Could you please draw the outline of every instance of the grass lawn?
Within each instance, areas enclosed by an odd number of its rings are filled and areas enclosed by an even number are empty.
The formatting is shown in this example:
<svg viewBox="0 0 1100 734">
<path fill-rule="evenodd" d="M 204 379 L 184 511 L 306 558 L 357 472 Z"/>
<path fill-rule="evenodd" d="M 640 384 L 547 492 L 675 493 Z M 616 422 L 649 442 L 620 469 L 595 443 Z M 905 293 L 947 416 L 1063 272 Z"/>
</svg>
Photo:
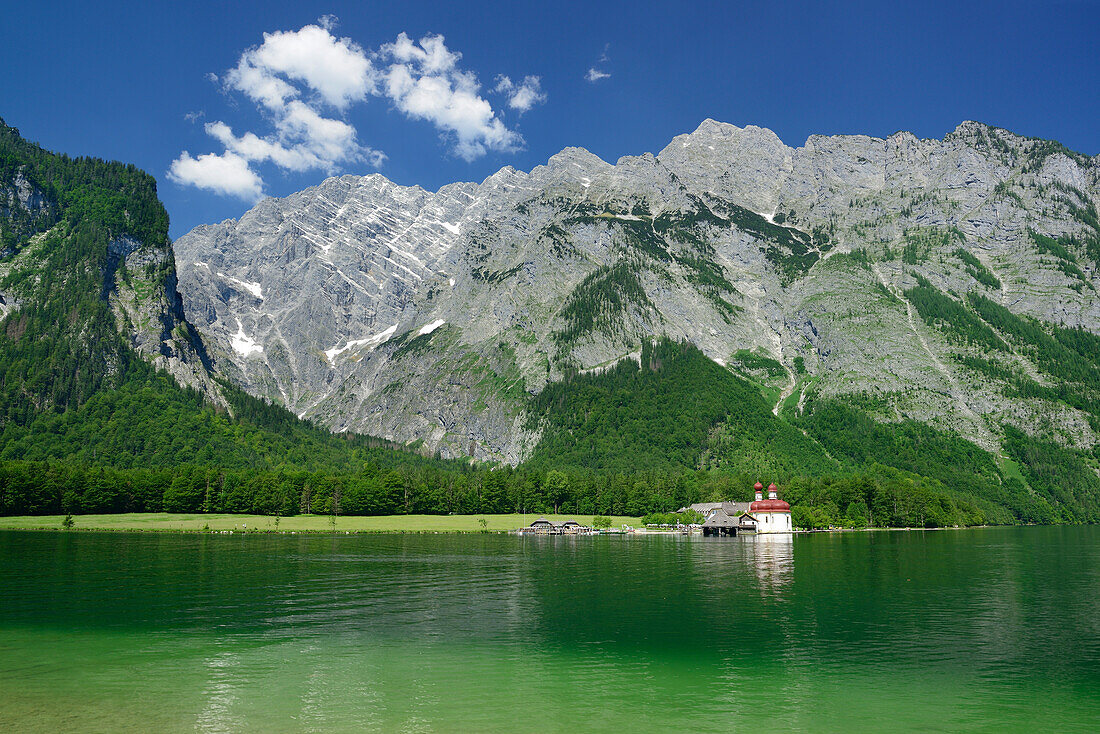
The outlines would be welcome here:
<svg viewBox="0 0 1100 734">
<path fill-rule="evenodd" d="M 275 517 L 261 515 L 152 513 L 73 515 L 74 529 L 133 531 L 199 531 L 204 530 L 275 531 Z M 364 532 L 477 532 L 483 529 L 478 520 L 484 519 L 488 531 L 512 531 L 537 519 L 541 515 L 530 513 L 526 515 L 515 514 L 495 515 L 429 515 L 341 516 L 336 518 L 335 529 L 339 531 Z M 0 529 L 62 529 L 63 515 L 31 516 L 0 517 Z M 332 519 L 329 515 L 301 515 L 280 518 L 278 531 L 329 531 L 333 530 Z M 616 528 L 624 524 L 639 527 L 641 518 L 612 516 L 612 527 Z M 575 519 L 584 524 L 591 524 L 591 515 L 544 515 L 552 520 Z"/>
</svg>

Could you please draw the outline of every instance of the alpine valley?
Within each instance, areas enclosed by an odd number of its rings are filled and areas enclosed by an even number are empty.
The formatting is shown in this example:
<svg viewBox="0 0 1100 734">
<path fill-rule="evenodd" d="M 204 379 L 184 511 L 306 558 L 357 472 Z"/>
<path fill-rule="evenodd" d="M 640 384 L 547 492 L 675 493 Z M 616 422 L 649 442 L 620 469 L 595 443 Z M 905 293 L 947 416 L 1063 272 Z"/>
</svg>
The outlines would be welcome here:
<svg viewBox="0 0 1100 734">
<path fill-rule="evenodd" d="M 394 184 L 381 175 L 335 177 L 284 199 L 266 198 L 239 219 L 198 227 L 171 245 L 152 181 L 131 167 L 100 163 L 99 198 L 85 195 L 93 164 L 60 176 L 56 159 L 4 128 L 6 158 L 0 158 L 2 348 L 6 420 L 2 458 L 96 461 L 79 447 L 36 455 L 30 438 L 47 413 L 55 423 L 82 409 L 85 421 L 111 421 L 112 410 L 86 413 L 104 391 L 159 380 L 232 429 L 248 412 L 261 433 L 274 423 L 336 453 L 361 433 L 435 460 L 472 459 L 514 473 L 635 476 L 640 472 L 678 472 L 697 478 L 640 510 L 672 510 L 683 500 L 727 492 L 751 475 L 779 480 L 789 500 L 833 518 L 889 519 L 869 484 L 890 483 L 894 495 L 930 490 L 949 522 L 1100 521 L 1100 221 L 1100 160 L 979 123 L 964 122 L 942 140 L 922 140 L 902 131 L 889 137 L 815 136 L 793 149 L 768 130 L 707 121 L 659 151 L 608 163 L 581 148 L 566 149 L 529 173 L 505 168 L 480 183 L 454 183 L 434 192 Z M 71 369 L 40 375 L 33 355 L 69 355 Z M 174 454 L 181 463 L 217 464 L 222 460 L 200 450 Z M 553 504 L 582 510 L 576 480 Z"/>
</svg>

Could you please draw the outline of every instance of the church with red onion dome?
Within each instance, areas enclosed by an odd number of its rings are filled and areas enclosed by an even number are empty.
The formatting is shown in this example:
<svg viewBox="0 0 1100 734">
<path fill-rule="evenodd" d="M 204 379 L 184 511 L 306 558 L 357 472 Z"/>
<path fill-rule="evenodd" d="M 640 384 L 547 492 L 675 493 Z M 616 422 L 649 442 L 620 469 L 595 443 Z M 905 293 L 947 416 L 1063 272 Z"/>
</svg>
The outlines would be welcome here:
<svg viewBox="0 0 1100 734">
<path fill-rule="evenodd" d="M 749 511 L 756 519 L 756 534 L 779 533 L 789 533 L 793 531 L 791 518 L 790 505 L 777 497 L 777 488 L 774 483 L 769 485 L 767 489 L 768 498 L 763 498 L 764 488 L 761 482 L 757 482 L 754 487 L 755 493 L 755 501 L 750 504 Z"/>
</svg>

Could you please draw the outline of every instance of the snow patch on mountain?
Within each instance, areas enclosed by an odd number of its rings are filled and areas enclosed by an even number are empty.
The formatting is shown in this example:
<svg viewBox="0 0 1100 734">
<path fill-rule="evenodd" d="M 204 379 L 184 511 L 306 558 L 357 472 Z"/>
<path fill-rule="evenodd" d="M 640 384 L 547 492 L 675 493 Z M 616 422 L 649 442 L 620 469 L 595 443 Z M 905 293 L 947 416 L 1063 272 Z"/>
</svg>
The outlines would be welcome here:
<svg viewBox="0 0 1100 734">
<path fill-rule="evenodd" d="M 264 352 L 263 347 L 246 334 L 241 321 L 237 319 L 238 331 L 231 338 L 231 345 L 234 350 L 242 356 L 245 357 Z"/>
<path fill-rule="evenodd" d="M 345 352 L 360 348 L 366 346 L 374 346 L 384 341 L 395 333 L 398 326 L 399 325 L 395 324 L 378 334 L 362 339 L 348 341 L 343 347 L 334 347 L 324 351 L 325 354 L 330 364 L 334 363 L 335 358 Z"/>
<path fill-rule="evenodd" d="M 257 282 L 248 282 L 218 271 L 217 275 L 235 285 L 244 289 L 258 299 L 263 300 L 262 289 L 261 284 Z"/>
<path fill-rule="evenodd" d="M 425 335 L 430 334 L 447 322 L 443 319 L 439 319 L 422 327 L 419 331 L 419 335 Z"/>
</svg>

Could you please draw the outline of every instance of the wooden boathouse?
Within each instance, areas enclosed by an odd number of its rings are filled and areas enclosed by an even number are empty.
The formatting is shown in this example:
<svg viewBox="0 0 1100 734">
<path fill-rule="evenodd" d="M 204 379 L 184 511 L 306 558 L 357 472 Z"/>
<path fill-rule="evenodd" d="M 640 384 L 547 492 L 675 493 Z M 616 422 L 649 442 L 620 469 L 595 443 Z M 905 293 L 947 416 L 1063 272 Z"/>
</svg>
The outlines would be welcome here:
<svg viewBox="0 0 1100 734">
<path fill-rule="evenodd" d="M 520 529 L 520 532 L 541 535 L 569 535 L 582 534 L 591 530 L 575 520 L 570 519 L 561 521 L 555 521 L 544 518 L 540 518 L 532 522 L 529 527 Z"/>
<path fill-rule="evenodd" d="M 756 519 L 750 514 L 746 512 L 734 515 L 719 507 L 714 510 L 702 525 L 702 531 L 705 536 L 735 536 L 739 534 L 756 533 Z"/>
</svg>

